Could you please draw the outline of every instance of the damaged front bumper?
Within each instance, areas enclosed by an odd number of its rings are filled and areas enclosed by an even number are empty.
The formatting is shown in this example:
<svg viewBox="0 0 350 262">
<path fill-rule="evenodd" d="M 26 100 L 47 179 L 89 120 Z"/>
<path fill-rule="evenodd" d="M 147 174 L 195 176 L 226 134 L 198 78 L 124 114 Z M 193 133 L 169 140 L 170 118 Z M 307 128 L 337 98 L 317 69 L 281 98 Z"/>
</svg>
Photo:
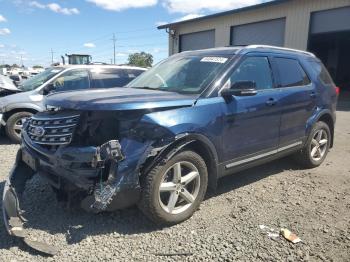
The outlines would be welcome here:
<svg viewBox="0 0 350 262">
<path fill-rule="evenodd" d="M 45 243 L 30 239 L 28 236 L 24 226 L 27 221 L 23 216 L 23 212 L 20 208 L 19 199 L 22 194 L 24 190 L 26 181 L 32 178 L 34 174 L 32 170 L 21 161 L 21 149 L 17 155 L 16 163 L 11 172 L 5 183 L 3 194 L 2 203 L 2 210 L 4 223 L 7 231 L 10 235 L 17 237 L 23 240 L 27 245 L 36 250 L 43 253 L 54 256 L 53 255 L 57 254 L 58 249 Z"/>
<path fill-rule="evenodd" d="M 6 228 L 10 235 L 21 238 L 26 244 L 36 250 L 49 255 L 55 255 L 58 251 L 56 248 L 48 245 L 43 242 L 34 241 L 27 237 L 25 227 L 26 219 L 22 216 L 23 212 L 20 207 L 20 202 L 21 196 L 25 189 L 26 182 L 37 174 L 44 178 L 54 188 L 65 193 L 72 194 L 72 199 L 80 202 L 81 207 L 88 211 L 96 213 L 104 211 L 111 211 L 127 207 L 137 203 L 140 195 L 139 175 L 129 168 L 133 165 L 129 162 L 125 161 L 121 151 L 121 147 L 118 141 L 110 141 L 99 147 L 66 147 L 58 150 L 53 154 L 30 142 L 23 139 L 22 147 L 17 154 L 16 162 L 5 184 L 3 195 L 3 217 Z M 107 174 L 102 181 L 102 173 Z M 81 194 L 76 198 L 77 192 Z"/>
</svg>

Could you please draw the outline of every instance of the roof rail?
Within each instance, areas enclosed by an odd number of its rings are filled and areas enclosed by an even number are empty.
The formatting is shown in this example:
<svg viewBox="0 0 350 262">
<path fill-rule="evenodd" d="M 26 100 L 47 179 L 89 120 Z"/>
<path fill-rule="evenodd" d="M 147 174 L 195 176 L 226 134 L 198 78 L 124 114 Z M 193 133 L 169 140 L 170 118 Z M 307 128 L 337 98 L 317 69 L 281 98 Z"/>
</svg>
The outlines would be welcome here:
<svg viewBox="0 0 350 262">
<path fill-rule="evenodd" d="M 315 55 L 313 53 L 305 51 L 294 49 L 289 48 L 281 47 L 266 45 L 249 45 L 245 47 L 248 48 L 267 48 L 279 50 L 289 51 L 305 54 L 310 56 L 315 57 Z"/>
</svg>

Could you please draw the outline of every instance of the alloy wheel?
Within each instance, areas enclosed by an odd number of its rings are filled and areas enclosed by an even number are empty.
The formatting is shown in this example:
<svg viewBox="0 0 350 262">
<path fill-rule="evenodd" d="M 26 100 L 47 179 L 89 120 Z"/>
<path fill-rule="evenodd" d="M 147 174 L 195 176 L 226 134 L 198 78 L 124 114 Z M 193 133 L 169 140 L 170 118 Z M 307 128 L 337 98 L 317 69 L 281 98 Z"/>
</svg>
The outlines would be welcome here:
<svg viewBox="0 0 350 262">
<path fill-rule="evenodd" d="M 28 118 L 29 117 L 23 117 L 25 118 L 21 118 L 16 121 L 14 126 L 13 127 L 14 130 L 16 134 L 20 137 L 22 128 L 23 128 L 23 125 Z"/>
<path fill-rule="evenodd" d="M 311 148 L 310 152 L 311 158 L 315 161 L 319 161 L 322 159 L 326 152 L 328 148 L 328 135 L 326 131 L 322 129 L 319 129 L 314 135 L 311 142 Z"/>
<path fill-rule="evenodd" d="M 179 214 L 183 212 L 189 208 L 195 201 L 198 195 L 200 188 L 200 175 L 198 169 L 191 163 L 186 161 L 182 161 L 176 163 L 166 170 L 164 174 L 161 182 L 159 188 L 159 199 L 160 205 L 164 211 L 170 214 Z"/>
</svg>

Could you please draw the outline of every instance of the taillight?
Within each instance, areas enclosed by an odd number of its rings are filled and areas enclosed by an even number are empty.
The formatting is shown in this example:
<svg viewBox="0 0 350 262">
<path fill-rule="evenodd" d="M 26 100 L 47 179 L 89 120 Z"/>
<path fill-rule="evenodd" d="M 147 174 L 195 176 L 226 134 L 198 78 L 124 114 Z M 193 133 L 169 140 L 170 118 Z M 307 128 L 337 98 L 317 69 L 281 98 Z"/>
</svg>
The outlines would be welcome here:
<svg viewBox="0 0 350 262">
<path fill-rule="evenodd" d="M 335 87 L 336 94 L 339 95 L 340 93 L 340 88 L 339 87 Z"/>
</svg>

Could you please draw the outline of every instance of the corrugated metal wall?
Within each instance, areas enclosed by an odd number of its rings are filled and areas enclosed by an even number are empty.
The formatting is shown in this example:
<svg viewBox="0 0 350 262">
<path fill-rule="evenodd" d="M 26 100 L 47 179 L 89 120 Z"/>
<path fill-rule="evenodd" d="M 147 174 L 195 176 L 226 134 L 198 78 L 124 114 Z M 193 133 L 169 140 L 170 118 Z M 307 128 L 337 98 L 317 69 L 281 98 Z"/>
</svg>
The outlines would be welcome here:
<svg viewBox="0 0 350 262">
<path fill-rule="evenodd" d="M 181 52 L 190 50 L 203 49 L 215 47 L 215 30 L 207 30 L 209 31 L 204 31 L 187 34 L 184 34 L 179 36 L 180 44 L 179 49 Z"/>
<path fill-rule="evenodd" d="M 284 46 L 285 32 L 286 18 L 281 18 L 277 19 L 248 24 L 235 26 L 231 27 L 231 45 L 240 45 L 259 44 L 280 46 Z"/>
<path fill-rule="evenodd" d="M 316 12 L 311 15 L 311 20 L 310 33 L 315 34 L 332 32 L 337 31 L 343 31 L 350 30 L 350 7 L 345 7 L 323 11 Z"/>
<path fill-rule="evenodd" d="M 296 0 L 272 6 L 229 15 L 180 24 L 174 27 L 177 36 L 169 38 L 169 53 L 172 54 L 179 51 L 179 35 L 182 34 L 197 32 L 215 29 L 215 47 L 226 46 L 230 44 L 230 30 L 232 26 L 240 25 L 279 18 L 286 17 L 285 38 L 285 46 L 298 49 L 305 50 L 307 47 L 309 31 L 310 17 L 312 12 L 347 6 L 350 6 L 350 0 Z M 349 21 L 344 21 L 344 23 L 349 23 Z"/>
</svg>

